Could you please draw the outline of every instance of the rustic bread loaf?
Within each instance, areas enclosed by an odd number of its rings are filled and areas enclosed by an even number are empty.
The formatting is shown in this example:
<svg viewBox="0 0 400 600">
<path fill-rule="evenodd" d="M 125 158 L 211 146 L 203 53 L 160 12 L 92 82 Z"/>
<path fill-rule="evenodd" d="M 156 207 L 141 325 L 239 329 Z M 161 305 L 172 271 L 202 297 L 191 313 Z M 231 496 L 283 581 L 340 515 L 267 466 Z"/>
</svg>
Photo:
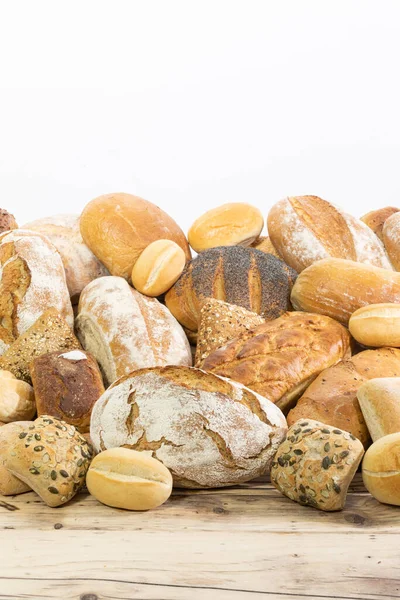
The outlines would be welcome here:
<svg viewBox="0 0 400 600">
<path fill-rule="evenodd" d="M 387 269 L 392 269 L 389 259 L 381 242 L 366 224 L 329 203 L 316 196 L 287 197 L 277 203 L 272 207 L 267 220 L 269 236 L 273 245 L 285 262 L 299 273 L 307 267 L 319 260 L 331 257 L 346 259 L 368 264 Z"/>
<path fill-rule="evenodd" d="M 158 507 L 168 499 L 172 491 L 172 476 L 166 467 L 159 461 L 144 453 L 125 448 L 113 448 L 100 453 L 93 460 L 89 468 L 86 479 L 86 484 L 89 491 L 97 500 L 109 506 L 130 510 L 147 510 Z"/>
<path fill-rule="evenodd" d="M 292 304 L 295 309 L 327 315 L 347 325 L 350 317 L 355 311 L 363 306 L 379 303 L 400 303 L 400 274 L 395 272 L 348 260 L 331 258 L 319 261 L 304 270 L 298 277 L 292 290 L 291 299 Z"/>
<path fill-rule="evenodd" d="M 292 406 L 300 395 L 322 370 L 336 363 L 350 353 L 350 337 L 346 329 L 332 319 L 314 314 L 289 312 L 277 319 L 260 325 L 252 331 L 241 335 L 220 349 L 213 352 L 206 357 L 202 365 L 203 369 L 238 381 L 277 404 L 279 408 L 285 412 Z"/>
<path fill-rule="evenodd" d="M 377 440 L 367 451 L 364 458 L 362 466 L 362 474 L 364 483 L 368 491 L 380 502 L 400 506 L 400 433 L 393 433 Z"/>
<path fill-rule="evenodd" d="M 249 246 L 251 247 L 261 251 L 267 253 L 271 254 L 281 259 L 281 257 L 278 253 L 276 249 L 274 247 L 269 237 L 270 236 L 262 236 L 258 238 Z"/>
<path fill-rule="evenodd" d="M 5 466 L 10 472 L 32 488 L 49 507 L 56 507 L 62 505 L 72 498 L 84 486 L 86 473 L 91 461 L 93 454 L 92 448 L 74 427 L 56 418 L 43 415 L 26 427 L 10 441 L 9 450 L 4 462 Z"/>
<path fill-rule="evenodd" d="M 247 203 L 227 203 L 210 210 L 205 213 L 194 222 L 189 230 L 188 235 L 189 245 L 197 252 L 201 252 L 208 249 L 221 246 L 231 246 L 236 245 L 249 246 L 253 241 L 259 237 L 264 226 L 264 219 L 259 209 Z"/>
<path fill-rule="evenodd" d="M 0 370 L 0 418 L 2 422 L 7 423 L 18 421 L 29 421 L 36 415 L 36 407 L 35 398 L 32 387 L 27 383 L 18 379 L 9 371 Z"/>
<path fill-rule="evenodd" d="M 157 206 L 139 197 L 124 193 L 115 193 L 101 196 L 91 201 L 83 210 L 80 220 L 80 228 L 82 236 L 85 242 L 95 255 L 108 269 L 112 275 L 123 277 L 128 280 L 131 276 L 133 266 L 141 253 L 149 244 L 158 239 L 170 239 L 176 242 L 184 251 L 188 260 L 191 258 L 190 248 L 183 232 L 173 219 Z"/>
<path fill-rule="evenodd" d="M 204 360 L 211 352 L 221 347 L 242 333 L 253 329 L 260 324 L 264 323 L 264 319 L 257 314 L 249 311 L 244 308 L 211 298 L 206 301 L 203 306 L 200 313 L 200 322 L 197 340 L 197 345 L 195 359 L 195 366 L 201 367 Z"/>
<path fill-rule="evenodd" d="M 90 426 L 90 417 L 94 404 L 104 392 L 104 387 L 101 374 L 96 361 L 91 355 L 80 350 L 74 350 L 61 353 L 59 351 L 48 353 L 34 359 L 30 366 L 30 372 L 35 394 L 38 416 L 45 414 L 56 417 L 74 426 L 82 433 L 89 432 Z"/>
<path fill-rule="evenodd" d="M 382 377 L 367 381 L 360 386 L 357 392 L 357 398 L 371 437 L 374 442 L 378 439 L 382 437 L 393 433 L 400 432 L 400 377 Z"/>
<path fill-rule="evenodd" d="M 76 322 L 76 330 L 83 347 L 96 358 L 108 384 L 136 369 L 169 364 L 192 365 L 192 358 L 189 343 L 181 327 L 165 306 L 156 299 L 147 297 L 130 287 L 123 278 L 110 276 L 98 279 L 90 283 L 81 294 Z"/>
<path fill-rule="evenodd" d="M 54 307 L 69 325 L 73 326 L 73 313 L 65 278 L 65 272 L 60 256 L 55 248 L 48 239 L 36 232 L 17 229 L 10 232 L 6 232 L 0 235 L 0 352 L 1 355 L 19 335 L 25 333 L 48 308 Z"/>
<path fill-rule="evenodd" d="M 18 229 L 18 226 L 14 216 L 4 209 L 0 209 L 0 233 L 11 230 Z"/>
<path fill-rule="evenodd" d="M 181 275 L 186 262 L 186 257 L 184 252 L 180 246 L 171 240 L 157 240 L 146 247 L 137 260 L 132 270 L 131 280 L 133 285 L 139 292 L 152 297 L 159 296 L 168 291 Z"/>
<path fill-rule="evenodd" d="M 390 259 L 396 270 L 400 271 L 400 212 L 396 212 L 385 220 L 383 227 L 382 235 L 385 247 Z"/>
<path fill-rule="evenodd" d="M 17 477 L 12 474 L 5 466 L 5 461 L 9 452 L 10 444 L 12 444 L 16 437 L 20 435 L 24 430 L 26 428 L 33 424 L 32 422 L 26 421 L 21 421 L 17 422 L 9 423 L 0 428 L 0 495 L 6 496 L 11 495 L 15 495 L 27 492 L 31 489 L 27 484 Z"/>
<path fill-rule="evenodd" d="M 351 434 L 310 419 L 304 420 L 300 419 L 289 428 L 286 440 L 279 447 L 271 467 L 271 481 L 276 488 L 289 498 L 303 505 L 308 505 L 324 511 L 335 511 L 344 509 L 348 489 L 364 453 L 363 445 Z"/>
<path fill-rule="evenodd" d="M 367 305 L 357 310 L 351 315 L 349 322 L 349 330 L 353 337 L 361 344 L 365 346 L 380 347 L 400 347 L 400 304 L 388 303 Z"/>
<path fill-rule="evenodd" d="M 308 388 L 298 402 L 295 408 L 288 413 L 288 422 L 290 426 L 300 419 L 314 419 L 350 432 L 362 442 L 366 448 L 370 442 L 369 432 L 357 399 L 357 392 L 360 386 L 367 380 L 379 377 L 400 377 L 400 350 L 388 348 L 374 350 L 367 350 L 356 355 L 350 359 L 341 361 L 336 365 L 323 371 Z"/>
<path fill-rule="evenodd" d="M 286 421 L 280 410 L 266 399 L 235 383 L 194 368 L 169 366 L 136 371 L 114 383 L 97 402 L 92 413 L 91 428 L 91 437 L 98 451 L 120 446 L 146 452 L 160 461 L 170 470 L 176 487 L 200 488 L 223 487 L 250 480 L 266 472 L 275 453 L 286 433 Z"/>
<path fill-rule="evenodd" d="M 393 214 L 399 211 L 399 208 L 389 207 L 385 207 L 368 213 L 360 218 L 378 237 L 383 242 L 383 227 L 387 219 Z"/>
<path fill-rule="evenodd" d="M 58 314 L 57 310 L 52 308 L 45 311 L 42 315 L 24 334 L 20 336 L 0 358 L 0 369 L 9 371 L 18 379 L 31 383 L 29 365 L 34 358 L 53 351 L 67 351 L 81 348 L 80 343 L 64 319 Z"/>
<path fill-rule="evenodd" d="M 197 331 L 200 318 L 201 307 L 207 298 L 214 298 L 243 307 L 259 314 L 267 319 L 274 319 L 291 308 L 289 298 L 291 288 L 297 274 L 280 260 L 273 256 L 251 248 L 244 248 L 240 246 L 214 248 L 203 252 L 187 264 L 180 278 L 167 294 L 165 299 L 168 307 L 182 325 L 193 331 Z"/>
<path fill-rule="evenodd" d="M 84 243 L 80 232 L 79 221 L 79 216 L 71 214 L 62 214 L 36 220 L 26 225 L 23 228 L 35 231 L 47 236 L 50 241 L 56 248 L 60 254 L 65 270 L 67 284 L 71 299 L 74 304 L 79 300 L 79 296 L 84 287 L 93 280 L 99 277 L 104 276 L 109 274 L 105 266 L 101 263 Z"/>
</svg>

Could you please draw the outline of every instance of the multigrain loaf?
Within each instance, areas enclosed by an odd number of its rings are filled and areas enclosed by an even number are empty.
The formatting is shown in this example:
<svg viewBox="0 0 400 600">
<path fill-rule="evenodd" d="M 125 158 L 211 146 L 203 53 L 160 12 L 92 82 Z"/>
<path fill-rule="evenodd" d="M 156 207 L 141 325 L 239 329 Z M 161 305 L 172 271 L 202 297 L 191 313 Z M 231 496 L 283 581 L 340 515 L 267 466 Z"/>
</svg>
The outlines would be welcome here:
<svg viewBox="0 0 400 600">
<path fill-rule="evenodd" d="M 396 270 L 400 271 L 400 212 L 397 212 L 388 217 L 384 223 L 382 232 L 383 240 L 386 249 L 390 259 Z"/>
<path fill-rule="evenodd" d="M 368 264 L 387 269 L 393 268 L 381 242 L 366 224 L 317 196 L 299 196 L 286 198 L 276 203 L 271 209 L 267 220 L 269 236 L 273 245 L 286 263 L 292 267 L 299 273 L 307 267 L 319 260 L 331 257 L 346 259 Z"/>
<path fill-rule="evenodd" d="M 363 481 L 367 489 L 379 502 L 393 505 L 400 506 L 400 433 L 393 433 L 377 440 L 367 451 L 364 458 L 362 466 L 362 473 Z"/>
<path fill-rule="evenodd" d="M 176 487 L 199 488 L 223 487 L 250 480 L 268 471 L 272 459 L 286 432 L 286 421 L 280 410 L 269 401 L 238 384 L 194 368 L 169 366 L 136 371 L 114 383 L 97 402 L 92 413 L 91 436 L 97 451 L 115 447 L 124 447 L 145 452 L 161 461 L 171 472 Z"/>
<path fill-rule="evenodd" d="M 0 428 L 0 495 L 4 496 L 21 494 L 30 491 L 30 486 L 14 475 L 6 468 L 5 461 L 9 451 L 10 446 L 17 437 L 28 427 L 32 425 L 32 422 L 28 421 L 16 421 L 18 422 L 8 423 Z"/>
<path fill-rule="evenodd" d="M 207 298 L 214 298 L 243 307 L 258 314 L 267 319 L 274 319 L 291 308 L 289 298 L 291 289 L 297 274 L 282 261 L 275 257 L 255 249 L 238 246 L 214 248 L 204 251 L 186 265 L 182 275 L 165 297 L 167 306 L 182 325 L 193 331 L 197 331 L 200 318 L 201 307 Z"/>
<path fill-rule="evenodd" d="M 361 217 L 361 221 L 363 221 L 378 237 L 383 242 L 383 228 L 386 221 L 390 216 L 399 211 L 399 209 L 394 207 L 387 207 L 372 211 Z"/>
<path fill-rule="evenodd" d="M 370 444 L 370 435 L 357 399 L 357 391 L 363 383 L 370 379 L 382 377 L 400 377 L 400 350 L 392 348 L 383 348 L 374 350 L 366 350 L 323 371 L 307 389 L 298 402 L 295 408 L 290 411 L 287 418 L 290 426 L 300 419 L 313 419 L 350 432 L 362 442 L 365 448 Z"/>
<path fill-rule="evenodd" d="M 206 357 L 202 365 L 204 370 L 238 381 L 277 404 L 279 408 L 285 412 L 292 406 L 300 395 L 322 370 L 336 363 L 344 357 L 350 355 L 350 337 L 346 329 L 332 319 L 315 314 L 290 312 L 275 320 L 260 325 L 250 332 L 246 332 Z"/>
<path fill-rule="evenodd" d="M 76 330 L 83 347 L 95 357 L 101 368 L 107 384 L 111 384 L 118 378 L 136 369 L 169 364 L 192 365 L 192 358 L 189 343 L 180 325 L 164 305 L 154 298 L 147 297 L 130 287 L 126 280 L 120 277 L 109 276 L 98 279 L 90 283 L 82 292 L 76 322 Z"/>
<path fill-rule="evenodd" d="M 25 382 L 17 379 L 12 373 L 8 371 L 0 370 L 0 420 L 5 423 L 17 421 L 32 420 L 36 413 L 36 405 L 35 398 L 32 386 Z"/>
<path fill-rule="evenodd" d="M 69 214 L 61 214 L 36 220 L 24 226 L 25 229 L 29 229 L 40 233 L 48 237 L 60 254 L 65 270 L 67 284 L 72 302 L 77 303 L 80 294 L 84 287 L 93 280 L 99 277 L 104 276 L 109 274 L 105 266 L 101 263 L 84 243 L 80 232 L 79 221 L 79 215 Z"/>
<path fill-rule="evenodd" d="M 400 432 L 400 377 L 382 377 L 367 381 L 360 386 L 357 392 L 357 397 L 364 418 L 373 442 L 382 437 L 393 433 Z"/>
</svg>

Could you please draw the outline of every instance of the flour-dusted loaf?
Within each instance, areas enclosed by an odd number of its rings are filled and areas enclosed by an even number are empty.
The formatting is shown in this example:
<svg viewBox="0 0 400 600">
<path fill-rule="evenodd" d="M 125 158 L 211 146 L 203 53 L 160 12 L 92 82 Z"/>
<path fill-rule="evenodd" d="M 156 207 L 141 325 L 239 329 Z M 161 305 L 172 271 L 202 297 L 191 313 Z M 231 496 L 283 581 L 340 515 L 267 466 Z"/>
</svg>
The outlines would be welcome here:
<svg viewBox="0 0 400 600">
<path fill-rule="evenodd" d="M 235 383 L 194 368 L 168 366 L 139 370 L 121 379 L 111 386 L 98 401 L 93 410 L 91 424 L 91 437 L 98 451 L 121 446 L 147 453 L 160 461 L 171 471 L 175 487 L 206 488 L 229 486 L 252 479 L 268 471 L 272 459 L 286 432 L 286 421 L 280 410 L 266 399 Z"/>
<path fill-rule="evenodd" d="M 396 212 L 385 220 L 382 231 L 383 241 L 388 254 L 396 270 L 400 271 L 400 212 Z"/>
<path fill-rule="evenodd" d="M 387 269 L 392 269 L 390 261 L 380 240 L 366 224 L 317 196 L 301 196 L 286 198 L 276 203 L 271 209 L 267 220 L 269 236 L 273 245 L 286 263 L 292 267 L 299 273 L 304 269 L 319 260 L 330 257 L 346 259 L 368 264 Z"/>
<path fill-rule="evenodd" d="M 189 343 L 182 328 L 166 307 L 156 299 L 147 297 L 130 287 L 126 280 L 120 277 L 111 276 L 98 279 L 90 283 L 81 294 L 76 322 L 76 330 L 83 347 L 96 358 L 108 384 L 136 369 L 161 365 L 192 365 L 192 358 Z"/>
<path fill-rule="evenodd" d="M 32 422 L 28 421 L 16 421 L 18 422 L 8 423 L 0 428 L 0 495 L 4 496 L 21 494 L 30 491 L 30 486 L 14 475 L 5 467 L 5 462 L 9 452 L 10 446 L 19 435 L 28 427 L 32 425 Z"/>
<path fill-rule="evenodd" d="M 193 331 L 197 331 L 200 318 L 200 311 L 206 298 L 214 298 L 243 307 L 268 319 L 276 318 L 291 307 L 289 298 L 291 289 L 297 274 L 282 261 L 274 256 L 252 248 L 245 248 L 241 246 L 223 246 L 204 251 L 186 265 L 182 275 L 165 297 L 168 307 L 182 325 Z"/>
<path fill-rule="evenodd" d="M 400 432 L 400 377 L 381 377 L 366 381 L 358 388 L 357 397 L 362 412 L 373 442 L 377 441 L 380 438 L 390 434 Z"/>
<path fill-rule="evenodd" d="M 23 228 L 38 232 L 47 236 L 59 252 L 63 262 L 65 270 L 67 283 L 72 302 L 76 303 L 83 288 L 94 279 L 109 274 L 108 270 L 96 257 L 83 241 L 80 231 L 79 222 L 79 216 L 72 214 L 60 214 L 32 221 Z"/>
<path fill-rule="evenodd" d="M 361 221 L 362 221 L 378 236 L 381 241 L 383 241 L 383 228 L 386 221 L 389 217 L 399 211 L 399 209 L 394 207 L 386 207 L 373 211 L 372 211 L 361 217 Z"/>
<path fill-rule="evenodd" d="M 336 363 L 350 353 L 350 336 L 345 328 L 330 318 L 313 314 L 292 312 L 260 325 L 250 332 L 241 335 L 206 357 L 202 365 L 202 369 L 230 378 L 243 384 L 277 404 L 279 408 L 285 412 L 292 406 L 300 395 L 322 370 Z"/>
<path fill-rule="evenodd" d="M 308 505 L 324 511 L 336 511 L 344 508 L 348 488 L 356 472 L 364 453 L 363 445 L 352 434 L 310 419 L 301 419 L 289 428 L 286 440 L 280 446 L 271 467 L 271 481 L 276 488 L 289 498 L 304 505 Z"/>
<path fill-rule="evenodd" d="M 4 352 L 17 337 L 27 331 L 48 308 L 54 307 L 71 327 L 73 323 L 73 312 L 68 291 L 63 264 L 59 253 L 46 237 L 36 232 L 25 230 L 18 229 L 0 234 L 0 355 Z"/>
</svg>

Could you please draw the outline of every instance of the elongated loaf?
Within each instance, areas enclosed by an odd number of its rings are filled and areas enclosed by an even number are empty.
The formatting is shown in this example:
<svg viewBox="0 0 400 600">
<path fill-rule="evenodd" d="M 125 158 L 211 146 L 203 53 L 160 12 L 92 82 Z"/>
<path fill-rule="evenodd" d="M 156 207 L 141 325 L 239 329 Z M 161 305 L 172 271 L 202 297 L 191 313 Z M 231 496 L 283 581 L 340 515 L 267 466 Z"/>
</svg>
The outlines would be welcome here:
<svg viewBox="0 0 400 600">
<path fill-rule="evenodd" d="M 366 224 L 317 196 L 288 197 L 280 201 L 272 207 L 267 220 L 269 236 L 273 245 L 285 262 L 299 272 L 319 260 L 330 257 L 343 258 L 392 270 L 392 266 L 381 242 Z"/>
<path fill-rule="evenodd" d="M 367 426 L 373 441 L 390 434 L 400 432 L 400 377 L 382 377 L 367 381 L 360 386 L 357 392 L 357 397 Z"/>
<path fill-rule="evenodd" d="M 208 355 L 202 365 L 202 369 L 230 378 L 243 384 L 274 402 L 281 410 L 286 411 L 292 406 L 305 389 L 322 370 L 336 363 L 350 353 L 350 337 L 346 329 L 332 319 L 314 314 L 290 312 L 277 319 L 260 325 L 250 332 L 244 333 L 221 348 Z"/>
<path fill-rule="evenodd" d="M 100 278 L 90 283 L 81 294 L 76 325 L 77 334 L 84 348 L 96 358 L 108 384 L 136 369 L 169 364 L 192 365 L 192 358 L 189 343 L 182 328 L 166 307 L 156 299 L 147 297 L 130 287 L 126 280 L 120 277 L 109 276 Z"/>
<path fill-rule="evenodd" d="M 4 352 L 16 338 L 28 330 L 46 310 L 53 306 L 69 325 L 73 327 L 73 313 L 66 281 L 64 269 L 60 255 L 47 238 L 36 232 L 25 230 L 18 229 L 0 234 L 0 355 Z"/>
<path fill-rule="evenodd" d="M 91 437 L 98 451 L 121 446 L 146 453 L 161 461 L 171 472 L 175 486 L 191 488 L 223 487 L 250 480 L 268 471 L 272 459 L 286 432 L 286 421 L 280 410 L 266 399 L 235 383 L 194 368 L 169 366 L 163 368 L 143 369 L 134 372 L 113 384 L 97 402 L 92 413 L 91 428 Z"/>
<path fill-rule="evenodd" d="M 400 273 L 367 265 L 348 260 L 331 258 L 316 262 L 301 273 L 298 277 L 292 290 L 291 297 L 292 304 L 295 309 L 327 315 L 346 325 L 348 324 L 350 317 L 355 311 L 363 306 L 379 303 L 400 303 Z"/>
</svg>

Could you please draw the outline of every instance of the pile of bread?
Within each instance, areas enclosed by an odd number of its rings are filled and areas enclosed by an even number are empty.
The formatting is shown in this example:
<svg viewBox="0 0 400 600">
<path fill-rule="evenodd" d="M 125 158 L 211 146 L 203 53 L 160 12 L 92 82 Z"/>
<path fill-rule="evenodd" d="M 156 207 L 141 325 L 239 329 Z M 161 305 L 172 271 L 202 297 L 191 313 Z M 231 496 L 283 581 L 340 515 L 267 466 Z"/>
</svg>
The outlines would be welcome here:
<svg viewBox="0 0 400 600">
<path fill-rule="evenodd" d="M 63 505 L 85 486 L 100 502 L 116 507 L 143 511 L 166 502 L 173 486 L 187 488 L 218 488 L 248 481 L 270 472 L 273 485 L 291 500 L 326 511 L 343 509 L 349 485 L 361 462 L 365 486 L 381 502 L 400 505 L 400 272 L 400 210 L 393 208 L 378 209 L 359 220 L 316 196 L 288 197 L 273 206 L 267 218 L 268 237 L 263 237 L 264 219 L 259 209 L 243 203 L 225 204 L 198 217 L 186 237 L 175 221 L 153 203 L 119 192 L 91 200 L 80 216 L 64 215 L 46 218 L 18 227 L 13 216 L 3 209 L 0 221 L 0 494 L 12 495 L 34 490 L 50 507 Z"/>
</svg>

